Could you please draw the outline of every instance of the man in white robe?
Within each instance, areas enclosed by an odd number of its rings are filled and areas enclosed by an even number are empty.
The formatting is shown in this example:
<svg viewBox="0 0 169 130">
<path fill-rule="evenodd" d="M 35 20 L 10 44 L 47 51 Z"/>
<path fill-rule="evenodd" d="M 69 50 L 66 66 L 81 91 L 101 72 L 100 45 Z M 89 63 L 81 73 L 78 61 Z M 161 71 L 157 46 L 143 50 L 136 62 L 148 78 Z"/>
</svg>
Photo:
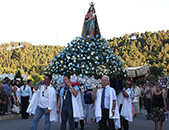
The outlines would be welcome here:
<svg viewBox="0 0 169 130">
<path fill-rule="evenodd" d="M 135 85 L 137 84 L 136 83 L 134 80 L 132 87 L 131 88 L 134 94 L 134 98 L 132 102 L 135 112 L 135 114 L 140 114 L 140 108 L 139 103 L 139 99 L 141 92 L 139 87 Z"/>
<path fill-rule="evenodd" d="M 129 123 L 127 122 L 131 122 L 133 121 L 132 116 L 132 108 L 131 95 L 131 91 L 130 87 L 131 85 L 131 81 L 126 81 L 125 86 L 122 91 L 123 95 L 123 102 L 120 108 L 120 114 L 122 118 L 123 126 L 124 130 L 128 130 L 129 128 Z M 118 129 L 121 130 L 121 129 L 122 128 Z"/>
<path fill-rule="evenodd" d="M 61 111 L 61 125 L 60 130 L 66 130 L 67 119 L 69 119 L 69 128 L 70 130 L 74 130 L 74 120 L 77 121 L 81 118 L 82 115 L 83 117 L 83 111 L 81 111 L 80 107 L 80 105 L 82 109 L 82 107 L 81 98 L 78 92 L 79 88 L 76 84 L 73 88 L 72 85 L 70 82 L 70 76 L 64 76 L 63 80 L 66 86 L 63 87 L 60 91 L 60 97 L 58 101 L 57 112 L 58 115 Z"/>
<path fill-rule="evenodd" d="M 34 117 L 31 128 L 30 130 L 36 130 L 38 126 L 38 123 L 43 114 L 45 115 L 45 130 L 50 130 L 51 125 L 51 121 L 57 121 L 56 107 L 57 101 L 57 94 L 54 88 L 50 83 L 50 82 L 52 79 L 52 75 L 46 74 L 44 78 L 44 81 L 39 81 L 35 87 L 35 91 L 36 89 L 37 91 L 33 97 L 32 101 L 29 106 L 27 112 L 33 113 L 35 112 L 30 112 L 34 110 L 34 107 L 32 106 L 36 105 L 35 102 L 37 103 L 37 107 L 36 108 Z"/>
<path fill-rule="evenodd" d="M 92 97 L 93 97 L 93 100 L 95 100 L 95 114 L 97 123 L 99 120 L 99 130 L 107 130 L 107 129 L 111 130 L 115 130 L 114 120 L 110 117 L 113 117 L 115 115 L 116 101 L 117 100 L 115 90 L 109 86 L 109 77 L 106 75 L 104 75 L 101 80 L 102 87 L 100 88 L 96 88 Z M 108 122 L 108 126 L 107 124 Z"/>
</svg>

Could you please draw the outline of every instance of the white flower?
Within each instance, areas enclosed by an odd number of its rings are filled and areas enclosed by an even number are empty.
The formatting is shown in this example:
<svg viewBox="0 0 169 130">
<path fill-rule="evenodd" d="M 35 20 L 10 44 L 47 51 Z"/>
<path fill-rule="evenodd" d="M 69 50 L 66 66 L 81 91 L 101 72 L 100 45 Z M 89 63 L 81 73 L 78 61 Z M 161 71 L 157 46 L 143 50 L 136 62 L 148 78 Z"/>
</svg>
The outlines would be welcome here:
<svg viewBox="0 0 169 130">
<path fill-rule="evenodd" d="M 82 65 L 82 68 L 86 67 L 84 66 L 86 65 Z"/>
<path fill-rule="evenodd" d="M 60 70 L 63 71 L 63 68 Z"/>
<path fill-rule="evenodd" d="M 83 52 L 83 51 L 84 50 L 80 51 Z"/>
<path fill-rule="evenodd" d="M 68 66 L 71 66 L 72 64 L 73 63 L 69 63 Z"/>
<path fill-rule="evenodd" d="M 71 70 L 71 67 L 69 67 L 69 70 Z"/>
<path fill-rule="evenodd" d="M 85 71 L 86 75 L 88 72 L 89 71 Z"/>
<path fill-rule="evenodd" d="M 73 60 L 74 63 L 76 63 L 76 60 Z"/>
<path fill-rule="evenodd" d="M 83 60 L 87 59 L 85 58 L 87 57 L 83 57 Z"/>
<path fill-rule="evenodd" d="M 89 44 L 87 41 L 86 44 Z"/>
<path fill-rule="evenodd" d="M 125 77 L 128 75 L 124 74 L 124 78 Z"/>
<path fill-rule="evenodd" d="M 99 57 L 98 56 L 94 57 L 98 60 L 99 60 Z"/>
<path fill-rule="evenodd" d="M 72 52 L 73 51 L 76 49 L 72 48 Z"/>
<path fill-rule="evenodd" d="M 62 65 L 63 61 L 63 60 L 61 60 L 60 62 Z"/>
<path fill-rule="evenodd" d="M 89 55 L 87 58 L 88 59 L 90 59 Z"/>
<path fill-rule="evenodd" d="M 92 56 L 94 53 L 94 51 L 92 51 L 91 54 Z"/>
<path fill-rule="evenodd" d="M 93 70 L 94 70 L 94 67 L 90 68 Z"/>
<path fill-rule="evenodd" d="M 68 55 L 67 59 L 69 60 L 70 58 Z"/>
<path fill-rule="evenodd" d="M 65 68 L 67 66 L 65 65 L 62 67 Z"/>
<path fill-rule="evenodd" d="M 85 68 L 88 70 L 89 70 L 89 67 Z"/>
<path fill-rule="evenodd" d="M 75 68 L 73 68 L 73 71 L 75 71 Z"/>
</svg>

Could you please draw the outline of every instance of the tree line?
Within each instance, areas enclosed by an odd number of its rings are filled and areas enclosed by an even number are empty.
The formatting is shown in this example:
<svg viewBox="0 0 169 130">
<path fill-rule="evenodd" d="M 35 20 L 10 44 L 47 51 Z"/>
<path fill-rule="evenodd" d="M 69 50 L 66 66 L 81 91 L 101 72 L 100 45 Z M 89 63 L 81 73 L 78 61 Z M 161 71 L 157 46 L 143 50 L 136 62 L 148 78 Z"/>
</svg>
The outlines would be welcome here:
<svg viewBox="0 0 169 130">
<path fill-rule="evenodd" d="M 126 67 L 142 66 L 143 64 L 141 63 L 146 63 L 149 61 L 150 66 L 154 66 L 150 69 L 152 69 L 156 67 L 162 67 L 165 75 L 167 75 L 169 71 L 169 30 L 166 31 L 162 30 L 163 31 L 153 32 L 149 31 L 151 32 L 139 33 L 139 32 L 123 35 L 125 36 L 118 37 L 114 37 L 111 39 L 107 39 L 106 43 L 110 46 L 113 51 L 115 55 L 119 57 Z M 41 46 L 43 45 L 36 46 L 38 45 L 32 45 L 31 43 L 23 42 L 13 42 L 9 43 L 4 43 L 0 45 L 0 73 L 3 74 L 9 73 L 12 74 L 16 74 L 17 71 L 20 70 L 22 74 L 26 74 L 30 76 L 33 80 L 37 78 L 37 76 L 42 76 L 44 71 L 44 69 L 54 58 L 54 56 L 60 54 L 58 53 L 66 47 L 63 46 L 53 45 L 47 45 Z"/>
</svg>

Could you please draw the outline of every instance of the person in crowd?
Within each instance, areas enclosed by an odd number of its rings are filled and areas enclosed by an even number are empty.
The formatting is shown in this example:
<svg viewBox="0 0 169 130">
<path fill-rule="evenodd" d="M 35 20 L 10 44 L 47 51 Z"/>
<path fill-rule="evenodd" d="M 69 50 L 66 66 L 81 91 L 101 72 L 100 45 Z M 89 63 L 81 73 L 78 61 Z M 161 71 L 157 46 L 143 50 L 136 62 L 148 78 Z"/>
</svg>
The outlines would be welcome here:
<svg viewBox="0 0 169 130">
<path fill-rule="evenodd" d="M 19 102 L 20 94 L 20 85 L 18 80 L 15 80 L 14 87 L 14 99 L 15 105 L 19 106 Z"/>
<path fill-rule="evenodd" d="M 14 86 L 15 80 L 13 80 L 15 79 L 11 80 L 11 85 L 10 83 L 11 91 L 11 105 L 15 104 L 14 103 Z"/>
<path fill-rule="evenodd" d="M 151 95 L 154 90 L 154 86 L 152 84 L 154 83 L 151 83 L 151 86 L 149 82 L 148 81 L 145 85 L 145 93 L 144 91 L 145 95 L 145 105 L 147 112 L 147 119 L 146 117 L 147 120 L 151 119 L 152 105 L 151 99 Z"/>
<path fill-rule="evenodd" d="M 48 74 L 46 74 L 43 80 L 40 81 L 36 84 L 35 89 L 36 90 L 34 94 L 31 102 L 29 106 L 31 112 L 29 113 L 34 113 L 34 117 L 31 128 L 30 130 L 37 130 L 38 125 L 39 121 L 43 114 L 45 115 L 45 130 L 50 130 L 52 120 L 56 122 L 58 117 L 57 116 L 56 112 L 57 104 L 57 92 L 54 88 L 50 83 L 52 79 L 52 75 Z M 37 108 L 36 109 L 35 112 L 33 107 Z M 33 106 L 31 109 L 30 106 Z M 32 112 L 31 110 L 32 108 Z M 28 109 L 27 111 L 29 111 Z"/>
<path fill-rule="evenodd" d="M 88 115 L 91 120 L 91 124 L 93 124 L 93 104 L 92 93 L 93 95 L 92 90 L 88 89 L 87 89 L 88 90 L 84 92 L 84 98 L 85 106 L 84 104 L 85 108 L 84 106 L 84 112 L 85 124 L 87 124 L 87 116 L 88 118 Z"/>
<path fill-rule="evenodd" d="M 167 84 L 167 110 L 169 110 L 169 84 Z"/>
<path fill-rule="evenodd" d="M 28 85 L 31 89 L 32 94 L 33 94 L 33 90 L 32 81 L 30 78 L 27 82 L 29 83 L 27 83 Z"/>
<path fill-rule="evenodd" d="M 126 80 L 125 86 L 122 91 L 123 95 L 123 102 L 121 106 L 120 107 L 120 112 L 122 123 L 124 130 L 128 130 L 129 128 L 129 123 L 127 122 L 131 122 L 133 121 L 132 114 L 132 104 L 131 99 L 132 101 L 131 96 L 132 90 L 130 89 L 131 85 L 132 82 L 129 80 L 127 82 Z M 123 128 L 118 129 L 120 130 Z"/>
<path fill-rule="evenodd" d="M 131 88 L 134 94 L 134 100 L 133 98 L 132 102 L 135 112 L 135 114 L 140 114 L 139 101 L 139 97 L 141 93 L 140 90 L 141 89 L 137 86 L 135 81 L 133 81 L 133 84 Z"/>
<path fill-rule="evenodd" d="M 139 87 L 141 94 L 140 92 L 139 101 L 140 114 L 142 114 L 141 111 L 143 104 L 144 91 L 144 89 L 140 83 Z"/>
<path fill-rule="evenodd" d="M 3 94 L 5 99 L 4 99 L 6 103 L 5 108 L 5 113 L 3 114 L 11 114 L 11 89 L 10 84 L 11 80 L 8 78 L 6 78 L 6 81 L 4 82 L 6 82 L 2 89 L 2 94 Z"/>
<path fill-rule="evenodd" d="M 101 83 L 102 87 L 101 88 L 97 87 L 95 89 L 92 97 L 95 102 L 95 112 L 97 123 L 99 120 L 99 130 L 107 130 L 107 129 L 111 130 L 115 130 L 115 128 L 114 121 L 112 117 L 116 116 L 115 115 L 116 100 L 117 100 L 116 94 L 114 89 L 109 86 L 109 77 L 106 75 L 104 75 L 101 79 Z"/>
<path fill-rule="evenodd" d="M 70 130 L 74 130 L 75 126 L 74 125 L 74 118 L 76 118 L 75 115 L 77 115 L 80 110 L 79 109 L 77 103 L 77 97 L 79 88 L 76 84 L 73 88 L 72 85 L 70 82 L 70 76 L 64 76 L 63 80 L 65 84 L 65 86 L 61 88 L 60 93 L 60 97 L 58 101 L 57 112 L 57 114 L 59 114 L 61 110 L 61 125 L 60 130 L 66 130 L 66 127 L 67 119 L 69 119 L 69 128 Z M 62 105 L 61 104 L 62 101 Z M 62 108 L 60 107 L 62 106 Z"/>
<path fill-rule="evenodd" d="M 0 101 L 1 99 L 0 108 L 0 113 L 2 117 L 5 112 L 5 106 L 6 104 L 5 97 L 2 93 L 2 89 L 4 85 L 4 79 L 2 79 L 4 78 L 0 79 Z"/>
<path fill-rule="evenodd" d="M 20 95 L 19 101 L 21 104 L 21 109 L 22 119 L 28 119 L 29 117 L 29 113 L 26 112 L 26 111 L 28 107 L 29 103 L 31 100 L 32 95 L 30 87 L 27 85 L 27 80 L 25 79 L 24 78 L 23 83 L 25 85 L 21 86 L 20 91 L 19 97 Z"/>
<path fill-rule="evenodd" d="M 21 78 L 17 78 L 15 79 L 19 81 L 19 85 L 21 86 Z"/>
<path fill-rule="evenodd" d="M 158 128 L 158 122 L 160 122 L 159 124 L 159 130 L 162 130 L 163 120 L 163 116 L 164 112 L 168 111 L 167 110 L 167 107 L 165 98 L 165 94 L 162 90 L 161 92 L 162 86 L 160 84 L 156 84 L 156 88 L 154 93 L 153 91 L 152 94 L 151 99 L 153 103 L 153 108 L 152 119 L 155 123 L 155 130 L 157 130 Z"/>
<path fill-rule="evenodd" d="M 0 97 L 0 115 L 3 116 L 3 112 L 4 106 L 6 103 L 6 102 L 2 100 L 2 97 Z"/>
</svg>

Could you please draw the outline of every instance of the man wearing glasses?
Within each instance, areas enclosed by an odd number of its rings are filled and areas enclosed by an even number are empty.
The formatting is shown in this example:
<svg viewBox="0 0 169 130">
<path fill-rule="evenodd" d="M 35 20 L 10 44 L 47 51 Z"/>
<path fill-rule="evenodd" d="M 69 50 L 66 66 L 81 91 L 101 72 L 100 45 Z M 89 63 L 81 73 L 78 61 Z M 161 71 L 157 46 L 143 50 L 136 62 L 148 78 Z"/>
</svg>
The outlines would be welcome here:
<svg viewBox="0 0 169 130">
<path fill-rule="evenodd" d="M 35 87 L 35 91 L 36 89 L 37 91 L 34 96 L 35 100 L 38 99 L 37 107 L 36 108 L 34 117 L 33 122 L 31 128 L 31 130 L 36 130 L 38 125 L 38 123 L 43 114 L 45 115 L 45 130 L 50 130 L 51 125 L 51 121 L 57 121 L 56 107 L 57 101 L 57 93 L 54 88 L 50 83 L 50 82 L 52 79 L 52 75 L 46 74 L 43 81 L 39 81 Z"/>
</svg>

